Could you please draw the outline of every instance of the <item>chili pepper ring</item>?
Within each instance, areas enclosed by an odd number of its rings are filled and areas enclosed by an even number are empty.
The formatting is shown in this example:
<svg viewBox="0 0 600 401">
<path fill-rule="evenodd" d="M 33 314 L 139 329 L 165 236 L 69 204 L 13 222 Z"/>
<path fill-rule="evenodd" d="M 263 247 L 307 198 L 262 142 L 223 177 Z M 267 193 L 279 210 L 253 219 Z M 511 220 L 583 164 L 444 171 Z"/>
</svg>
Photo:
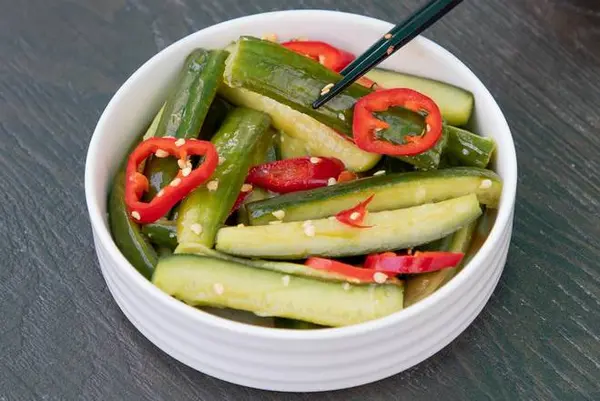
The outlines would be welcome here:
<svg viewBox="0 0 600 401">
<path fill-rule="evenodd" d="M 389 89 L 373 92 L 359 99 L 355 105 L 352 130 L 355 143 L 360 148 L 366 151 L 394 156 L 413 156 L 424 152 L 433 147 L 441 137 L 443 128 L 441 113 L 436 103 L 428 97 L 416 91 L 405 88 Z M 376 138 L 379 130 L 390 128 L 387 123 L 376 118 L 372 113 L 385 111 L 394 106 L 398 106 L 419 113 L 426 113 L 425 119 L 426 127 L 421 136 L 404 136 L 406 143 L 400 145 Z"/>
<path fill-rule="evenodd" d="M 184 140 L 173 138 L 150 138 L 140 143 L 129 157 L 126 170 L 125 195 L 125 202 L 134 221 L 144 224 L 153 222 L 164 216 L 174 206 L 194 189 L 209 179 L 218 165 L 218 155 L 216 149 L 212 143 L 205 141 L 193 139 Z M 184 174 L 181 169 L 171 183 L 162 190 L 149 202 L 143 202 L 139 199 L 149 187 L 148 179 L 138 171 L 140 164 L 155 152 L 165 152 L 176 157 L 181 160 L 187 161 L 187 157 L 192 155 L 205 156 L 202 164 L 197 168 Z"/>
</svg>

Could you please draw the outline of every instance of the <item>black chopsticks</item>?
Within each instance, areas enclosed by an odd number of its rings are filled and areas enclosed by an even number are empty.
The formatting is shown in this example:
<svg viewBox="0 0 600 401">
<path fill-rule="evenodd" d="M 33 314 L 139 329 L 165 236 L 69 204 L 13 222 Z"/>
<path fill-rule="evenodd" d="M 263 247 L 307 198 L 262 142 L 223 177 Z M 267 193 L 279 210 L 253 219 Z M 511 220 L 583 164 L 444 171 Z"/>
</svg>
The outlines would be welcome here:
<svg viewBox="0 0 600 401">
<path fill-rule="evenodd" d="M 330 100 L 374 67 L 380 63 L 433 24 L 441 18 L 456 6 L 462 2 L 462 0 L 432 0 L 403 22 L 397 25 L 392 29 L 360 56 L 356 59 L 343 70 L 341 72 L 343 78 L 335 84 L 327 91 L 322 94 L 312 105 L 315 110 Z"/>
</svg>

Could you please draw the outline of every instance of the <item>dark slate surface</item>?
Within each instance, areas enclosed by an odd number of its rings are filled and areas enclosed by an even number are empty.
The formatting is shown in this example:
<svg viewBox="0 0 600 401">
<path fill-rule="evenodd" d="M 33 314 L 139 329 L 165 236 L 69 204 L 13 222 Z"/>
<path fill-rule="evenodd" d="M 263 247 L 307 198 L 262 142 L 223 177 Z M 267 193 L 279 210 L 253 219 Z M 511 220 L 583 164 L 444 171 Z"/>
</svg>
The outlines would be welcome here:
<svg viewBox="0 0 600 401">
<path fill-rule="evenodd" d="M 224 20 L 253 13 L 291 8 L 331 8 L 399 21 L 421 1 L 243 0 L 202 1 L 198 0 L 0 0 L 0 11 L 0 240 L 2 263 L 0 273 L 0 400 L 384 400 L 600 400 L 600 213 L 600 3 L 592 0 L 543 0 L 467 1 L 427 34 L 465 61 L 488 86 L 504 110 L 514 133 L 519 157 L 520 175 L 514 238 L 505 272 L 488 306 L 469 329 L 433 358 L 395 377 L 355 389 L 310 395 L 270 393 L 236 386 L 202 375 L 168 357 L 142 337 L 120 312 L 108 292 L 95 259 L 84 200 L 83 177 L 85 150 L 98 117 L 115 90 L 139 65 L 163 47 L 192 32 Z"/>
</svg>

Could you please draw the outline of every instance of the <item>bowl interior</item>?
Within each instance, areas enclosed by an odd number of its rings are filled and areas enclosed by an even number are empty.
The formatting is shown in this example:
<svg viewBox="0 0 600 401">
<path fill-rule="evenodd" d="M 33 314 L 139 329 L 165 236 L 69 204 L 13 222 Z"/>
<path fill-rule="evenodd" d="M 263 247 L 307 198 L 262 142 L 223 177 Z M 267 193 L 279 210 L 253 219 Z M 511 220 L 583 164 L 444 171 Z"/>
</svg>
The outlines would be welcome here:
<svg viewBox="0 0 600 401">
<path fill-rule="evenodd" d="M 350 14 L 312 10 L 261 14 L 230 21 L 202 30 L 175 43 L 153 57 L 132 75 L 113 97 L 100 119 L 90 144 L 86 166 L 86 197 L 92 225 L 97 236 L 108 248 L 118 252 L 110 236 L 106 214 L 106 202 L 108 189 L 115 172 L 130 145 L 147 126 L 160 107 L 186 56 L 196 47 L 222 48 L 241 35 L 263 36 L 274 32 L 281 41 L 301 36 L 322 40 L 350 51 L 358 55 L 391 28 L 391 24 L 366 17 Z M 419 36 L 383 63 L 382 67 L 436 79 L 468 89 L 475 94 L 475 112 L 470 125 L 480 135 L 493 137 L 498 143 L 495 170 L 504 178 L 504 188 L 496 224 L 504 226 L 508 223 L 515 194 L 516 182 L 516 160 L 513 143 L 508 126 L 499 108 L 485 87 L 468 68 L 451 54 L 432 42 Z M 470 265 L 490 251 L 494 245 L 486 243 Z M 493 227 L 487 242 L 493 242 L 494 231 L 500 227 Z M 419 307 L 427 299 L 406 310 Z M 139 274 L 137 280 L 145 280 Z M 132 266 L 127 266 L 136 274 Z"/>
</svg>

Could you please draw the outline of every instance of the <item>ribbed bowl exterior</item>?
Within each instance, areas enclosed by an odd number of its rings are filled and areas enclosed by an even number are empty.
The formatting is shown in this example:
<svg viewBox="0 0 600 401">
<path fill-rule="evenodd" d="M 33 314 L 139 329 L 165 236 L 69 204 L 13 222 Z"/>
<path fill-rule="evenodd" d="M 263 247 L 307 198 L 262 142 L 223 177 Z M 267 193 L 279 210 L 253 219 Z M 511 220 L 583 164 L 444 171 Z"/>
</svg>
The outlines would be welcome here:
<svg viewBox="0 0 600 401">
<path fill-rule="evenodd" d="M 102 115 L 91 141 L 86 164 L 86 196 L 99 263 L 109 289 L 123 313 L 150 341 L 177 360 L 211 376 L 242 385 L 269 390 L 306 392 L 340 389 L 376 381 L 403 371 L 426 359 L 454 340 L 478 315 L 490 297 L 503 270 L 511 237 L 517 173 L 515 150 L 507 123 L 492 96 L 470 70 L 451 54 L 427 39 L 418 37 L 387 61 L 384 66 L 437 79 L 467 88 L 474 93 L 476 108 L 473 123 L 478 132 L 494 137 L 498 145 L 496 169 L 503 179 L 504 187 L 497 218 L 491 233 L 479 252 L 457 277 L 430 297 L 403 311 L 379 320 L 345 328 L 310 331 L 279 330 L 250 326 L 226 320 L 192 308 L 164 294 L 141 276 L 123 257 L 110 237 L 106 216 L 106 196 L 112 176 L 130 143 L 157 111 L 185 56 L 195 47 L 222 47 L 241 35 L 256 35 L 275 32 L 285 39 L 302 36 L 320 39 L 359 53 L 390 28 L 392 24 L 362 16 L 328 11 L 311 10 L 266 13 L 230 21 L 200 31 L 177 42 L 152 58 L 130 77 L 113 98 Z"/>
<path fill-rule="evenodd" d="M 379 380 L 398 373 L 423 361 L 443 348 L 458 336 L 478 315 L 492 294 L 505 264 L 512 228 L 512 224 L 503 231 L 501 246 L 476 275 L 471 276 L 462 291 L 455 291 L 446 300 L 429 309 L 408 324 L 401 322 L 387 327 L 376 333 L 366 332 L 349 338 L 326 340 L 283 338 L 278 340 L 249 334 L 242 336 L 219 327 L 208 326 L 199 321 L 187 319 L 176 313 L 167 305 L 154 302 L 153 295 L 132 283 L 111 260 L 109 252 L 98 245 L 96 249 L 102 271 L 112 295 L 127 318 L 155 345 L 179 361 L 211 376 L 234 383 L 257 388 L 280 391 L 324 391 L 351 387 Z"/>
</svg>

